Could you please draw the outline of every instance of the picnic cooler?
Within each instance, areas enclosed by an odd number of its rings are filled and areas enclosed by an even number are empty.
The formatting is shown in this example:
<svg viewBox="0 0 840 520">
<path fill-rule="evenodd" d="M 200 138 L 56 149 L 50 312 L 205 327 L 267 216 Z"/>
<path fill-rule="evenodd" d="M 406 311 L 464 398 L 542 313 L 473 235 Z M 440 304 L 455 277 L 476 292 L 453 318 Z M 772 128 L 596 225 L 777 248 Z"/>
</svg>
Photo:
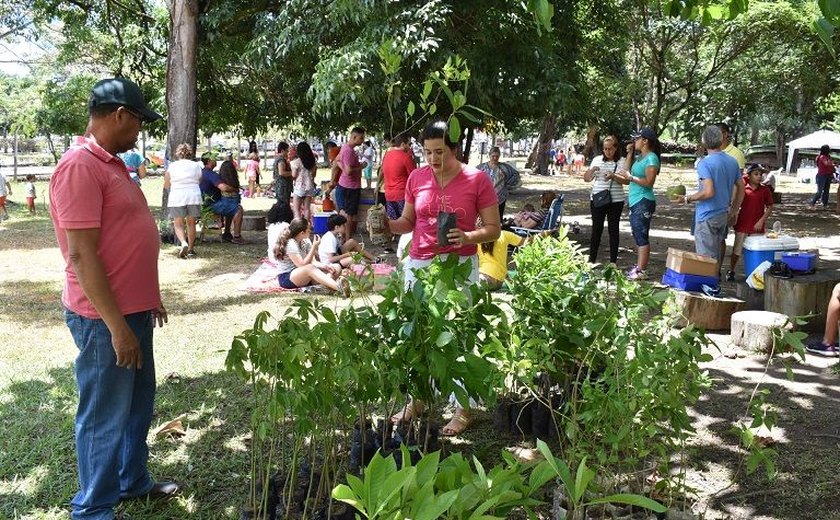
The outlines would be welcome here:
<svg viewBox="0 0 840 520">
<path fill-rule="evenodd" d="M 666 268 L 665 272 L 662 278 L 662 283 L 669 286 L 680 290 L 697 292 L 702 291 L 702 285 L 708 285 L 714 287 L 718 285 L 718 276 L 704 276 L 680 273 L 670 268 Z"/>
<path fill-rule="evenodd" d="M 336 212 L 320 212 L 313 215 L 313 231 L 315 234 L 322 235 L 328 232 L 327 224 L 328 218 Z"/>
<path fill-rule="evenodd" d="M 669 247 L 666 262 L 666 267 L 676 273 L 681 274 L 710 277 L 714 277 L 716 280 L 718 274 L 717 261 L 713 258 Z"/>
<path fill-rule="evenodd" d="M 744 269 L 745 275 L 749 276 L 762 262 L 767 261 L 781 260 L 782 256 L 782 252 L 799 251 L 799 244 L 797 239 L 790 236 L 783 235 L 776 238 L 767 238 L 764 236 L 750 236 L 745 239 L 743 247 Z"/>
<path fill-rule="evenodd" d="M 801 272 L 812 272 L 816 270 L 818 256 L 817 253 L 805 251 L 800 251 L 796 252 L 788 252 L 782 253 L 781 260 L 790 267 L 791 270 Z"/>
</svg>

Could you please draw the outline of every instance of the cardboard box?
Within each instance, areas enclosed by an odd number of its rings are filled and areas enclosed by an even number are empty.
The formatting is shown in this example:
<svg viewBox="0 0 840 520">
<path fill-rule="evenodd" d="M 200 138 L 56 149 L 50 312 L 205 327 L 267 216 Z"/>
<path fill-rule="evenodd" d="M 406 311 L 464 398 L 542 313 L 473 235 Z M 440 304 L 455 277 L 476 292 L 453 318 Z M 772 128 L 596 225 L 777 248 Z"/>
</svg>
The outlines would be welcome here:
<svg viewBox="0 0 840 520">
<path fill-rule="evenodd" d="M 697 276 L 714 277 L 718 277 L 717 261 L 713 258 L 690 252 L 669 248 L 666 261 L 666 267 L 677 273 Z"/>
</svg>

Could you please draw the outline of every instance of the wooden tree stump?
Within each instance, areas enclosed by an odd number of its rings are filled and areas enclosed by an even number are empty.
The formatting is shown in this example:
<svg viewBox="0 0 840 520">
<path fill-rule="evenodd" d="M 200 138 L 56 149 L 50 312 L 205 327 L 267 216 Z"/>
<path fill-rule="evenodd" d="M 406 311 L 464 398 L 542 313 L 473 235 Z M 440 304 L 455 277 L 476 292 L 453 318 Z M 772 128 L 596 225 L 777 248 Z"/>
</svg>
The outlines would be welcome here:
<svg viewBox="0 0 840 520">
<path fill-rule="evenodd" d="M 780 313 L 765 311 L 752 311 L 735 312 L 731 317 L 731 342 L 740 347 L 750 350 L 756 350 L 769 353 L 773 344 L 773 330 L 784 327 L 791 330 L 792 324 L 786 315 Z"/>
<path fill-rule="evenodd" d="M 720 298 L 712 297 L 696 292 L 674 291 L 676 296 L 674 314 L 678 316 L 676 326 L 683 327 L 690 324 L 710 330 L 729 330 L 731 314 L 743 310 L 745 302 L 736 298 Z"/>
<path fill-rule="evenodd" d="M 813 314 L 817 315 L 810 319 L 802 329 L 813 332 L 823 331 L 824 327 L 828 305 L 833 288 L 840 280 L 840 271 L 834 270 L 825 270 L 809 275 L 798 275 L 786 280 L 765 274 L 765 310 L 784 314 L 791 318 Z"/>
<path fill-rule="evenodd" d="M 754 289 L 745 283 L 738 283 L 736 286 L 736 297 L 745 301 L 745 305 L 744 310 L 764 310 L 764 292 Z"/>
<path fill-rule="evenodd" d="M 265 216 L 261 215 L 244 215 L 242 225 L 242 230 L 247 231 L 262 231 L 266 230 L 266 220 Z"/>
</svg>

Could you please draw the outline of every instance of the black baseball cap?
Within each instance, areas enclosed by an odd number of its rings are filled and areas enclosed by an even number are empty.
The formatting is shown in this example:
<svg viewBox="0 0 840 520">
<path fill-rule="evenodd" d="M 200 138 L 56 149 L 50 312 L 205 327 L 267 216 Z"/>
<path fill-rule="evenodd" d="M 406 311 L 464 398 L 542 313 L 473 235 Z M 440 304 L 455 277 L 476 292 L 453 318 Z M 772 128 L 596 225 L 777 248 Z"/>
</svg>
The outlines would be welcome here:
<svg viewBox="0 0 840 520">
<path fill-rule="evenodd" d="M 139 86 L 131 81 L 124 78 L 111 78 L 101 80 L 94 85 L 90 95 L 88 105 L 89 110 L 101 105 L 120 105 L 131 109 L 141 116 L 144 122 L 152 122 L 162 118 L 162 116 L 148 107 L 143 94 Z"/>
<path fill-rule="evenodd" d="M 639 131 L 632 134 L 632 139 L 644 138 L 650 140 L 657 140 L 658 138 L 657 134 L 649 127 L 645 127 Z"/>
<path fill-rule="evenodd" d="M 749 174 L 757 170 L 761 171 L 763 173 L 769 171 L 769 169 L 764 165 L 760 163 L 751 163 L 746 166 L 746 173 Z"/>
</svg>

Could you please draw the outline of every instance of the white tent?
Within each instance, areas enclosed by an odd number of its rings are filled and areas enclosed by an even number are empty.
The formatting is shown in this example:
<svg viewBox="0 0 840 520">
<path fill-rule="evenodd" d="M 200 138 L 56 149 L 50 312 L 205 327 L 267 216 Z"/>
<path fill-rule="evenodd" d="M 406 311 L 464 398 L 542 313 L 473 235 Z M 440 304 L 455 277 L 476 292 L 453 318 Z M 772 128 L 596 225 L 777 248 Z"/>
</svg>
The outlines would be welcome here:
<svg viewBox="0 0 840 520">
<path fill-rule="evenodd" d="M 823 129 L 791 141 L 787 144 L 788 148 L 788 152 L 785 171 L 792 174 L 791 170 L 794 158 L 799 149 L 808 149 L 819 150 L 822 146 L 827 144 L 834 150 L 840 150 L 840 133 Z"/>
</svg>

